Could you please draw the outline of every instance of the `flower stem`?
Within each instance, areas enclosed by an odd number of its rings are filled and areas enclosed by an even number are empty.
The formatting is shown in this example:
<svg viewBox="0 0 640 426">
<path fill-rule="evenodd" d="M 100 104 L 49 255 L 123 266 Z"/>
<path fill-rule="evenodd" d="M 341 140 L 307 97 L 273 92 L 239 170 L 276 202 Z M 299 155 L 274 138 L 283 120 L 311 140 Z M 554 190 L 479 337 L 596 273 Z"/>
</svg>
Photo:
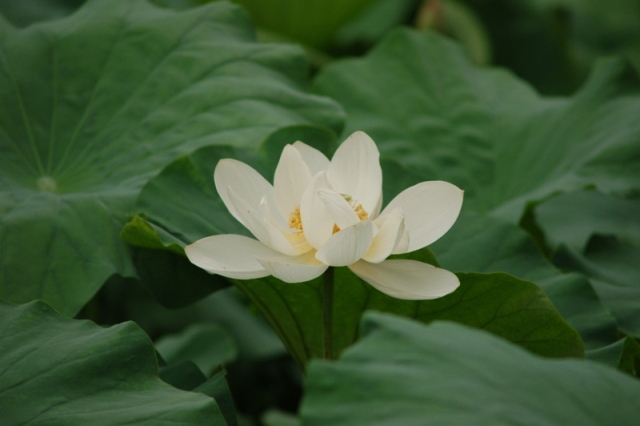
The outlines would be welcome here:
<svg viewBox="0 0 640 426">
<path fill-rule="evenodd" d="M 334 281 L 334 267 L 330 267 L 324 272 L 323 285 L 323 326 L 324 348 L 324 359 L 333 359 L 333 303 Z"/>
</svg>

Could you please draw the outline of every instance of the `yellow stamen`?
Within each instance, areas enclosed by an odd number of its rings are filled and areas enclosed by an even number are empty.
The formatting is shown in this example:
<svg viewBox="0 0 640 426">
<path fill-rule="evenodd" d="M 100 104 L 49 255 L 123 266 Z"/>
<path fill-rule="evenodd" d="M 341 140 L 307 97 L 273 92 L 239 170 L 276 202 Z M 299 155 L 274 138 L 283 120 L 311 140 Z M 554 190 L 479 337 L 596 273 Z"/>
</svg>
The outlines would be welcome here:
<svg viewBox="0 0 640 426">
<path fill-rule="evenodd" d="M 296 230 L 297 233 L 302 233 L 303 229 L 300 212 L 300 206 L 296 206 L 294 210 L 291 214 L 288 221 L 288 224 L 290 228 Z"/>
<path fill-rule="evenodd" d="M 358 205 L 354 207 L 355 214 L 356 213 L 361 221 L 367 220 L 368 218 L 368 214 L 362 206 L 361 204 L 356 204 Z"/>
</svg>

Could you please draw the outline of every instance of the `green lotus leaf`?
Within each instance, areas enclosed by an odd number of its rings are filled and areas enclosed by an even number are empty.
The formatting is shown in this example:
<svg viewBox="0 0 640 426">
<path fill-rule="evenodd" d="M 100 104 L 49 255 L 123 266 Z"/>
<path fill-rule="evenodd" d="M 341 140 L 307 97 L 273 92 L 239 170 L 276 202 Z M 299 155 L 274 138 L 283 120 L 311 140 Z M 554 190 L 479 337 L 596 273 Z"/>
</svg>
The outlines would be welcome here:
<svg viewBox="0 0 640 426">
<path fill-rule="evenodd" d="M 184 361 L 193 361 L 201 371 L 207 375 L 211 374 L 216 368 L 235 359 L 237 352 L 235 345 L 231 337 L 224 329 L 217 325 L 204 323 L 194 323 L 178 333 L 163 336 L 155 342 L 156 349 L 167 363 L 176 363 Z"/>
<path fill-rule="evenodd" d="M 506 272 L 520 278 L 534 282 L 542 288 L 565 319 L 580 333 L 587 349 L 597 349 L 614 343 L 618 338 L 616 320 L 602 302 L 584 275 L 573 273 L 561 273 L 549 260 L 545 258 L 529 235 L 517 226 L 504 220 L 481 213 L 463 212 L 453 228 L 439 240 L 431 246 L 442 266 L 446 269 L 464 272 Z"/>
<path fill-rule="evenodd" d="M 181 425 L 226 425 L 224 418 L 214 400 L 202 394 L 182 391 L 172 387 L 160 380 L 154 348 L 148 337 L 138 326 L 131 322 L 105 328 L 85 320 L 73 320 L 62 316 L 41 300 L 24 305 L 12 305 L 0 301 L 0 394 L 0 408 L 3 423 L 27 425 L 98 425 L 131 424 L 152 425 L 166 423 Z"/>
<path fill-rule="evenodd" d="M 628 336 L 608 346 L 594 350 L 585 352 L 587 359 L 601 362 L 612 366 L 636 376 L 640 375 L 640 343 L 632 337 Z"/>
<path fill-rule="evenodd" d="M 311 361 L 305 383 L 306 392 L 300 411 L 302 425 L 343 425 L 356 426 L 441 424 L 445 425 L 472 424 L 530 425 L 565 424 L 596 425 L 634 424 L 640 414 L 637 398 L 640 388 L 638 381 L 603 365 L 582 360 L 554 360 L 538 357 L 488 333 L 451 323 L 439 322 L 426 326 L 406 319 L 378 313 L 367 313 L 363 320 L 363 339 L 344 353 L 339 362 Z"/>
<path fill-rule="evenodd" d="M 617 319 L 620 329 L 625 333 L 636 337 L 640 337 L 640 275 L 640 248 L 621 243 L 613 237 L 593 239 L 587 247 L 585 254 L 563 245 L 554 254 L 554 261 L 565 269 L 582 273 L 587 276 L 600 298 Z"/>
<path fill-rule="evenodd" d="M 622 242 L 640 247 L 640 223 L 638 219 L 640 215 L 640 200 L 619 198 L 594 191 L 584 191 L 558 195 L 547 200 L 535 207 L 535 218 L 537 223 L 544 232 L 546 242 L 552 250 L 557 249 L 560 244 L 564 244 L 578 251 L 584 251 L 590 238 L 595 234 L 616 236 Z"/>
<path fill-rule="evenodd" d="M 541 355 L 559 357 L 572 356 L 579 357 L 584 356 L 584 345 L 578 333 L 564 320 L 544 293 L 534 284 L 503 273 L 485 274 L 457 274 L 462 285 L 453 293 L 435 300 L 409 301 L 395 299 L 377 291 L 346 268 L 336 269 L 333 309 L 333 352 L 329 357 L 334 357 L 357 340 L 359 335 L 359 322 L 364 311 L 371 310 L 392 313 L 425 322 L 444 319 L 487 330 Z M 272 325 L 299 364 L 305 366 L 311 359 L 325 357 L 322 323 L 322 279 L 296 284 L 287 284 L 271 276 L 263 279 L 234 282 L 254 303 Z M 430 253 L 428 249 L 413 253 L 413 259 L 426 261 Z"/>
<path fill-rule="evenodd" d="M 394 159 L 423 180 L 447 180 L 465 190 L 465 210 L 484 211 L 518 224 L 527 205 L 561 191 L 575 190 L 593 184 L 605 192 L 626 192 L 640 189 L 640 124 L 636 112 L 640 107 L 640 79 L 632 66 L 620 58 L 601 61 L 583 88 L 571 98 L 541 97 L 530 86 L 504 70 L 476 68 L 459 46 L 443 37 L 432 33 L 423 34 L 408 30 L 396 30 L 364 57 L 336 62 L 326 67 L 315 80 L 315 91 L 340 101 L 349 116 L 344 134 L 359 130 L 367 132 L 377 143 L 383 157 Z"/>
<path fill-rule="evenodd" d="M 587 83 L 572 97 L 542 97 L 526 84 L 504 70 L 476 68 L 458 45 L 436 34 L 399 30 L 391 34 L 365 57 L 330 64 L 320 73 L 315 82 L 315 90 L 339 100 L 349 115 L 345 135 L 356 129 L 366 131 L 378 143 L 382 156 L 396 161 L 417 180 L 448 180 L 465 190 L 464 211 L 502 219 L 517 225 L 530 207 L 560 192 L 571 192 L 594 186 L 603 194 L 628 195 L 640 189 L 640 124 L 634 112 L 640 109 L 640 83 L 637 72 L 623 59 L 610 59 L 599 62 Z M 549 265 L 540 269 L 541 257 L 537 255 L 536 268 L 526 268 L 535 246 L 518 246 L 518 238 L 501 241 L 499 227 L 493 231 L 483 228 L 483 218 L 468 223 L 479 234 L 469 233 L 453 242 L 447 235 L 433 246 L 444 267 L 459 271 L 506 271 L 539 284 L 556 302 L 561 311 L 570 312 L 591 348 L 611 344 L 617 337 L 610 332 L 610 317 L 582 278 L 560 277 L 557 271 L 549 273 Z M 589 226 L 593 216 L 607 215 L 607 209 L 579 213 L 575 204 L 571 219 L 574 227 Z M 549 241 L 557 240 L 562 235 L 548 235 Z M 449 260 L 442 256 L 443 249 L 451 253 Z M 638 298 L 625 302 L 637 304 Z"/>
<path fill-rule="evenodd" d="M 142 0 L 91 0 L 70 17 L 17 30 L 3 20 L 0 24 L 0 297 L 19 303 L 42 297 L 66 315 L 73 315 L 87 302 L 110 275 L 135 276 L 128 249 L 118 236 L 143 184 L 172 160 L 205 145 L 226 144 L 248 148 L 256 147 L 271 131 L 286 125 L 313 123 L 339 131 L 342 124 L 342 111 L 333 101 L 306 93 L 307 63 L 301 50 L 290 46 L 257 44 L 248 16 L 239 8 L 222 2 L 182 12 L 160 9 Z"/>
</svg>

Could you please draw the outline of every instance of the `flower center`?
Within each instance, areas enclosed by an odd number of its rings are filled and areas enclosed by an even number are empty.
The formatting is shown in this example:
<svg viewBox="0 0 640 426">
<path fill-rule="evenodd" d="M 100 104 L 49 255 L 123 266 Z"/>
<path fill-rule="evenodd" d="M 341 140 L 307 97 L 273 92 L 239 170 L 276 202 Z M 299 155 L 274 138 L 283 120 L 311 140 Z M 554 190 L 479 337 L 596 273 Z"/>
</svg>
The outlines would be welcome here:
<svg viewBox="0 0 640 426">
<path fill-rule="evenodd" d="M 288 226 L 298 234 L 303 232 L 303 228 L 300 211 L 300 206 L 296 206 L 294 210 L 290 215 L 288 219 Z M 345 194 L 341 194 L 344 199 L 346 200 L 357 215 L 360 220 L 363 221 L 368 219 L 368 214 L 361 204 L 357 203 L 351 196 Z M 332 232 L 334 234 L 340 231 L 340 228 L 335 223 Z"/>
<path fill-rule="evenodd" d="M 303 232 L 303 228 L 302 223 L 300 212 L 300 206 L 296 206 L 294 210 L 290 215 L 289 217 L 288 224 L 290 228 L 295 230 L 297 234 L 298 233 L 302 233 Z"/>
<path fill-rule="evenodd" d="M 346 200 L 357 215 L 360 220 L 363 221 L 368 219 L 368 214 L 361 204 L 360 204 L 349 195 L 347 194 L 340 194 Z M 340 228 L 335 223 L 332 233 L 334 234 L 340 231 Z"/>
</svg>

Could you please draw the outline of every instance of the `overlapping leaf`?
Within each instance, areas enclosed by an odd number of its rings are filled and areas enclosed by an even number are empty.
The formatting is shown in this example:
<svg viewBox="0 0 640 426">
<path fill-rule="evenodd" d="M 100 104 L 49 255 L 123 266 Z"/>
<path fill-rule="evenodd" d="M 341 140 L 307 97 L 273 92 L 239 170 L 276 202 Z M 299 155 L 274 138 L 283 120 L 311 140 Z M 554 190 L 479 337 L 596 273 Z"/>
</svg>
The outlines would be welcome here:
<svg viewBox="0 0 640 426">
<path fill-rule="evenodd" d="M 611 318 L 583 279 L 575 276 L 562 276 L 545 265 L 530 241 L 524 244 L 525 235 L 485 216 L 489 215 L 519 224 L 528 205 L 560 192 L 596 186 L 603 191 L 627 193 L 640 189 L 640 124 L 634 111 L 640 109 L 640 83 L 637 73 L 623 60 L 611 59 L 600 63 L 585 86 L 572 98 L 548 98 L 540 96 L 526 84 L 503 70 L 475 68 L 457 45 L 440 36 L 401 30 L 392 34 L 364 58 L 344 61 L 327 67 L 316 80 L 315 89 L 340 101 L 348 114 L 347 133 L 355 129 L 366 131 L 377 141 L 383 156 L 403 164 L 398 173 L 414 175 L 418 180 L 439 179 L 452 181 L 465 190 L 464 210 L 477 212 L 475 217 L 463 216 L 463 235 L 454 239 L 447 235 L 433 247 L 445 267 L 457 270 L 507 271 L 540 284 L 564 313 L 593 345 L 608 345 L 616 339 L 611 332 Z"/>
<path fill-rule="evenodd" d="M 214 324 L 198 323 L 190 325 L 179 333 L 164 336 L 155 343 L 156 349 L 167 363 L 176 363 L 184 361 L 192 361 L 204 374 L 209 375 L 218 367 L 229 362 L 235 358 L 237 350 L 231 337 L 221 327 Z"/>
<path fill-rule="evenodd" d="M 584 345 L 578 333 L 566 323 L 543 292 L 535 285 L 504 273 L 486 274 L 457 274 L 462 285 L 453 293 L 440 299 L 421 301 L 405 301 L 392 298 L 374 289 L 345 268 L 336 270 L 334 297 L 333 329 L 334 357 L 358 339 L 360 318 L 367 309 L 397 314 L 424 322 L 445 319 L 490 331 L 541 355 L 562 357 L 569 356 L 581 357 L 584 353 Z M 288 284 L 271 277 L 259 280 L 235 281 L 236 285 L 246 293 L 271 323 L 293 356 L 303 367 L 311 359 L 324 357 L 322 318 L 322 284 L 321 279 L 299 284 Z M 426 261 L 428 250 L 413 256 L 417 260 Z"/>
<path fill-rule="evenodd" d="M 640 343 L 632 337 L 627 336 L 610 345 L 598 349 L 586 352 L 586 358 L 607 364 L 636 376 L 640 375 Z"/>
<path fill-rule="evenodd" d="M 250 22 L 239 7 L 219 3 L 179 13 L 157 8 L 142 0 L 91 0 L 71 17 L 18 30 L 0 21 L 0 296 L 13 302 L 43 298 L 67 315 L 75 314 L 111 274 L 134 275 L 127 247 L 118 239 L 122 224 L 144 182 L 172 160 L 201 146 L 221 143 L 252 148 L 274 129 L 290 124 L 315 123 L 339 130 L 342 118 L 339 107 L 331 101 L 305 93 L 307 66 L 302 52 L 294 47 L 256 44 Z"/>
<path fill-rule="evenodd" d="M 614 343 L 618 337 L 616 320 L 602 303 L 586 278 L 579 274 L 563 274 L 545 259 L 534 242 L 525 231 L 506 221 L 479 213 L 463 213 L 454 227 L 444 236 L 432 246 L 442 266 L 451 270 L 469 272 L 493 272 L 502 271 L 536 283 L 542 288 L 562 315 L 581 334 L 587 349 L 595 349 Z"/>
<path fill-rule="evenodd" d="M 621 330 L 625 333 L 638 337 L 640 333 L 640 248 L 623 244 L 612 238 L 605 238 L 592 241 L 584 254 L 572 249 L 562 246 L 554 255 L 554 261 L 566 269 L 577 271 L 586 275 L 604 303 L 611 311 L 617 319 Z"/>
<path fill-rule="evenodd" d="M 451 181 L 465 190 L 465 208 L 488 212 L 518 223 L 527 203 L 543 199 L 556 192 L 596 185 L 604 190 L 623 192 L 640 188 L 640 124 L 636 112 L 640 106 L 640 81 L 634 69 L 623 60 L 612 59 L 601 62 L 585 86 L 572 98 L 543 98 L 524 83 L 503 70 L 475 68 L 457 45 L 440 36 L 400 30 L 393 33 L 363 58 L 342 61 L 328 66 L 315 81 L 316 91 L 339 100 L 349 115 L 345 134 L 361 129 L 377 141 L 382 155 L 397 161 L 424 180 L 435 179 Z"/>
<path fill-rule="evenodd" d="M 621 329 L 626 333 L 640 337 L 640 267 L 640 224 L 637 219 L 640 215 L 640 202 L 636 199 L 624 199 L 607 195 L 594 191 L 586 191 L 559 195 L 546 201 L 535 207 L 536 222 L 543 232 L 553 258 L 561 267 L 584 274 L 589 280 L 604 303 L 617 318 Z"/>
<path fill-rule="evenodd" d="M 640 414 L 637 397 L 640 392 L 640 382 L 597 363 L 574 360 L 550 360 L 537 357 L 489 334 L 450 323 L 436 323 L 427 327 L 405 319 L 369 312 L 363 320 L 364 339 L 342 355 L 340 362 L 313 361 L 310 365 L 306 382 L 306 394 L 301 409 L 302 425 L 358 425 L 479 424 L 530 425 L 557 424 L 602 425 L 633 424 Z"/>
<path fill-rule="evenodd" d="M 582 191 L 572 193 L 562 194 L 551 198 L 535 207 L 535 218 L 537 225 L 541 227 L 544 232 L 546 243 L 553 252 L 561 244 L 582 252 L 586 249 L 589 239 L 596 234 L 604 236 L 614 236 L 624 243 L 640 247 L 640 199 L 624 199 L 594 191 Z"/>
<path fill-rule="evenodd" d="M 60 315 L 44 302 L 37 301 L 18 306 L 0 302 L 0 411 L 5 424 L 87 425 L 148 424 L 170 423 L 180 425 L 227 425 L 214 400 L 201 394 L 181 391 L 160 381 L 154 349 L 147 335 L 136 325 L 130 322 L 104 329 L 89 321 L 71 320 Z"/>
</svg>

